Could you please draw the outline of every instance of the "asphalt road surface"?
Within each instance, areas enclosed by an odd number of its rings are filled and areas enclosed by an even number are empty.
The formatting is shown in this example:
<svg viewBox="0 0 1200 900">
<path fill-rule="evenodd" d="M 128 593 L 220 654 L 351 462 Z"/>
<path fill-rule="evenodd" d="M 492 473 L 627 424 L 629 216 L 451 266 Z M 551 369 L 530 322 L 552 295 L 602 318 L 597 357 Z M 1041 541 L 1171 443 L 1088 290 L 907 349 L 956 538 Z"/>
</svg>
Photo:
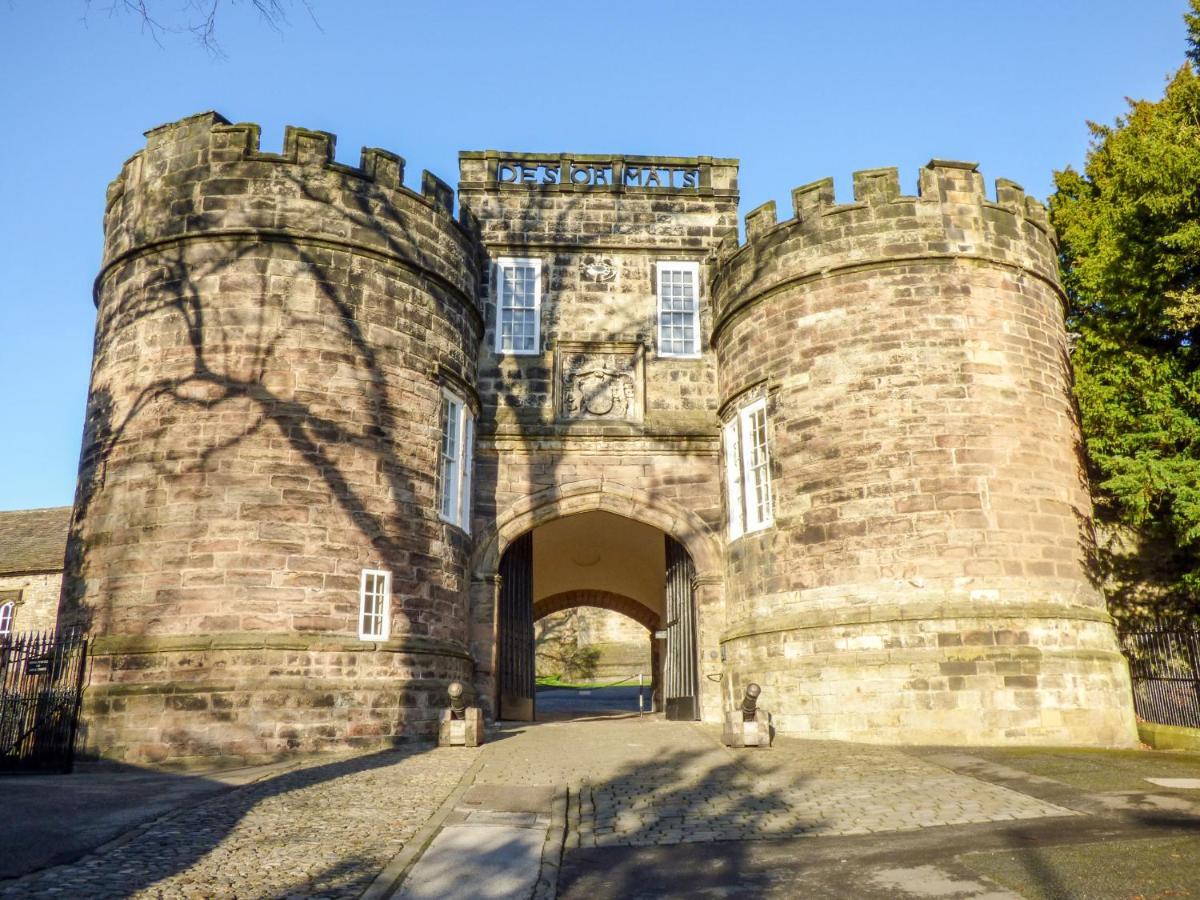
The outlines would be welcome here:
<svg viewBox="0 0 1200 900">
<path fill-rule="evenodd" d="M 636 684 L 631 686 L 622 686 L 588 689 L 553 688 L 539 687 L 536 694 L 536 716 L 538 721 L 560 721 L 628 715 L 636 716 L 639 711 L 638 701 L 639 689 Z M 650 689 L 648 684 L 641 689 L 646 713 L 650 713 Z"/>
</svg>

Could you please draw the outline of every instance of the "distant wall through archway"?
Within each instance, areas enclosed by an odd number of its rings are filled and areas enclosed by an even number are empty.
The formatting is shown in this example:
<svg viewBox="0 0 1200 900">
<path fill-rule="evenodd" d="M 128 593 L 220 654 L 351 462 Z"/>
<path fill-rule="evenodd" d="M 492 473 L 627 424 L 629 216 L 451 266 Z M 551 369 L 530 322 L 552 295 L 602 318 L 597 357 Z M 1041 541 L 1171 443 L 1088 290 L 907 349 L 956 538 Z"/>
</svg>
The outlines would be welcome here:
<svg viewBox="0 0 1200 900">
<path fill-rule="evenodd" d="M 635 600 L 612 592 L 592 590 L 573 590 L 555 594 L 534 603 L 534 622 L 552 613 L 580 606 L 592 606 L 620 613 L 636 621 L 652 633 L 658 629 L 661 618 L 658 613 Z"/>
</svg>

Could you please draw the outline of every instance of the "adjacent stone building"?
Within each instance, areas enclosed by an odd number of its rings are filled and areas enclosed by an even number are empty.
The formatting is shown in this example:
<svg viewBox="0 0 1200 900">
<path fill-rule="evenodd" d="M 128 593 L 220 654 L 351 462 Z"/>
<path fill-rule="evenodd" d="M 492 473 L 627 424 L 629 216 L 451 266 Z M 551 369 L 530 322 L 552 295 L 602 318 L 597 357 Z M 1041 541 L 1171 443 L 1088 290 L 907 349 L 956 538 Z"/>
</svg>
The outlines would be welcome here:
<svg viewBox="0 0 1200 900">
<path fill-rule="evenodd" d="M 16 632 L 53 631 L 56 627 L 63 568 L 63 561 L 72 507 L 55 507 L 36 509 L 0 511 L 0 639 Z"/>
<path fill-rule="evenodd" d="M 879 742 L 1129 744 L 1135 739 L 1127 670 L 1088 566 L 1090 511 L 1079 456 L 1053 235 L 1042 207 L 1004 180 L 990 198 L 974 165 L 933 160 L 920 174 L 918 196 L 903 196 L 895 169 L 856 173 L 853 203 L 837 204 L 829 180 L 795 190 L 793 218 L 777 223 L 773 203 L 752 212 L 739 243 L 735 159 L 463 152 L 458 191 L 424 172 L 419 193 L 406 189 L 401 157 L 366 149 L 357 168 L 334 162 L 332 134 L 288 128 L 280 155 L 260 151 L 258 129 L 208 113 L 155 129 L 109 189 L 93 373 L 60 618 L 91 630 L 95 661 L 84 713 L 90 751 L 150 763 L 382 744 L 432 732 L 447 681 L 466 679 L 491 717 L 533 718 L 533 620 L 582 605 L 623 612 L 652 634 L 657 687 L 668 716 L 716 721 L 749 680 L 758 682 L 782 732 Z"/>
</svg>

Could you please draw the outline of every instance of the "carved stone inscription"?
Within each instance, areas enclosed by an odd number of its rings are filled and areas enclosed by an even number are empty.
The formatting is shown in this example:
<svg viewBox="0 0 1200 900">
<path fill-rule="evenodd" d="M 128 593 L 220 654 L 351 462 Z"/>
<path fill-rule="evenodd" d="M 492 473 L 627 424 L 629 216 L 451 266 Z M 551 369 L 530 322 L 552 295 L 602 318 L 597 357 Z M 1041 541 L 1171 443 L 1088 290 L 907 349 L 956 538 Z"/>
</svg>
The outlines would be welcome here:
<svg viewBox="0 0 1200 900">
<path fill-rule="evenodd" d="M 577 345 L 559 349 L 559 418 L 570 420 L 604 420 L 637 421 L 641 419 L 642 370 L 639 346 Z"/>
<path fill-rule="evenodd" d="M 496 166 L 496 181 L 501 184 L 520 185 L 551 185 L 568 184 L 582 186 L 619 186 L 671 190 L 694 190 L 700 187 L 700 172 L 699 168 L 668 165 L 599 165 L 553 161 L 538 162 L 527 160 L 500 160 Z"/>
</svg>

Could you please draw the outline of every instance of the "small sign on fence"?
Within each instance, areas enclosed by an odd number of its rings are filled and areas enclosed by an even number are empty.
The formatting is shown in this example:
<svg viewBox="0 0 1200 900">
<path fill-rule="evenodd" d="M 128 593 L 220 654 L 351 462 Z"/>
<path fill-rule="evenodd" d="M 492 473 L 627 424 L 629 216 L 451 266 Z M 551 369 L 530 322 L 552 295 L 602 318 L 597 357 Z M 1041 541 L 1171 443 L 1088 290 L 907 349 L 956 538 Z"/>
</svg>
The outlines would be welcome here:
<svg viewBox="0 0 1200 900">
<path fill-rule="evenodd" d="M 44 675 L 50 673 L 52 658 L 48 656 L 39 656 L 27 658 L 25 669 L 27 675 Z"/>
</svg>

